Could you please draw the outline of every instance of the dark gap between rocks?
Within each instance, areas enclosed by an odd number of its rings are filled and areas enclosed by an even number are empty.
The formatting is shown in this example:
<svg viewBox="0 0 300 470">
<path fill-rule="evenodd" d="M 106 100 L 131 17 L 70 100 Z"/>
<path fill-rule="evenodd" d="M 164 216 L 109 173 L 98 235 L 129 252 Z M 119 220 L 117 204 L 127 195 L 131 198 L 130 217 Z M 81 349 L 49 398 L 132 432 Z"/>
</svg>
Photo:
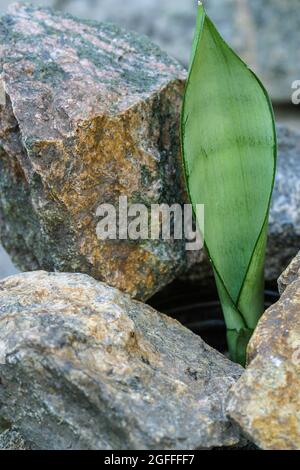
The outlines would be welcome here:
<svg viewBox="0 0 300 470">
<path fill-rule="evenodd" d="M 215 286 L 205 287 L 205 291 L 200 287 L 189 283 L 176 280 L 167 286 L 149 300 L 147 303 L 157 310 L 175 319 L 199 336 L 208 344 L 212 347 L 223 353 L 227 352 L 226 329 L 220 304 Z M 278 289 L 276 283 L 267 283 L 265 291 L 265 305 L 267 309 L 279 299 Z"/>
</svg>

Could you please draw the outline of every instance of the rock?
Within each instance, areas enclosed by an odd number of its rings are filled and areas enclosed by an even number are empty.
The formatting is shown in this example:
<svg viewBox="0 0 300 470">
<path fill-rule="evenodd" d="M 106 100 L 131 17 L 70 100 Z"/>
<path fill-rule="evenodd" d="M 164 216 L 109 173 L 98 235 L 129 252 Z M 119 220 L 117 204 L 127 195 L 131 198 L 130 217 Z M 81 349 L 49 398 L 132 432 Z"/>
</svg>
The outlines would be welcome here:
<svg viewBox="0 0 300 470">
<path fill-rule="evenodd" d="M 227 411 L 232 420 L 239 425 L 250 439 L 259 447 L 266 450 L 300 450 L 300 319 L 299 315 L 300 305 L 300 276 L 285 289 L 280 300 L 265 312 L 250 343 L 248 351 L 248 358 L 249 366 L 230 393 Z"/>
<path fill-rule="evenodd" d="M 244 445 L 238 431 L 224 416 L 224 402 L 229 389 L 241 375 L 243 369 L 208 346 L 198 337 L 174 320 L 116 290 L 85 275 L 77 274 L 35 272 L 13 276 L 0 281 L 0 412 L 4 419 L 13 423 L 34 449 L 191 449 Z"/>
<path fill-rule="evenodd" d="M 267 247 L 265 277 L 267 282 L 275 283 L 280 275 L 299 250 L 300 244 L 300 213 L 299 209 L 300 199 L 300 134 L 281 125 L 277 125 L 278 145 L 278 157 L 276 178 L 270 213 L 268 246 Z M 180 277 L 184 281 L 204 285 L 213 282 L 213 275 L 211 267 L 207 257 L 202 252 L 199 256 L 198 261 L 185 273 Z"/>
<path fill-rule="evenodd" d="M 265 84 L 273 99 L 279 102 L 290 103 L 292 91 L 291 86 L 294 81 L 300 78 L 300 52 L 298 46 L 298 34 L 300 27 L 300 13 L 298 0 L 264 0 L 263 5 L 261 0 L 210 0 L 205 3 L 209 14 L 226 40 L 257 73 Z M 111 21 L 148 36 L 170 54 L 178 59 L 187 67 L 189 59 L 195 22 L 196 8 L 196 0 L 183 2 L 182 0 L 143 0 L 142 4 L 139 0 L 99 0 L 91 2 L 79 0 L 47 0 L 46 3 L 51 3 L 59 8 L 83 17 L 105 21 Z"/>
<path fill-rule="evenodd" d="M 111 25 L 80 21 L 72 17 L 55 14 L 48 10 L 16 5 L 10 14 L 3 17 L 0 23 L 0 67 L 6 92 L 6 106 L 0 107 L 0 226 L 2 243 L 16 264 L 23 270 L 46 269 L 52 271 L 84 272 L 121 289 L 140 299 L 148 298 L 183 270 L 187 262 L 184 241 L 130 240 L 114 240 L 98 241 L 96 227 L 99 220 L 95 213 L 100 204 L 107 203 L 117 206 L 120 195 L 128 196 L 128 204 L 182 203 L 185 199 L 180 168 L 179 120 L 185 73 L 179 65 L 146 39 Z"/>
<path fill-rule="evenodd" d="M 280 295 L 282 295 L 288 285 L 289 285 L 300 276 L 300 251 L 296 257 L 295 257 L 287 268 L 282 274 L 278 280 L 278 286 Z"/>
<path fill-rule="evenodd" d="M 16 429 L 12 428 L 13 429 L 8 429 L 4 431 L 4 432 L 0 434 L 0 450 L 30 450 L 30 448 L 23 438 Z"/>
</svg>

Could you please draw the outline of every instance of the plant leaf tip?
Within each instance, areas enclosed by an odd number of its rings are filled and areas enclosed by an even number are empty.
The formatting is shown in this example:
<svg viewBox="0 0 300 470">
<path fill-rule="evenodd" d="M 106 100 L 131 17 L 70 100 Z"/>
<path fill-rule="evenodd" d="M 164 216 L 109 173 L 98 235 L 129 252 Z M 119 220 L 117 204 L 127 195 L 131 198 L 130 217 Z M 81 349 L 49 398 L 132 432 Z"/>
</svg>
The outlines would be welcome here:
<svg viewBox="0 0 300 470">
<path fill-rule="evenodd" d="M 181 123 L 181 140 L 187 188 L 193 206 L 205 204 L 205 245 L 214 270 L 218 290 L 227 328 L 227 338 L 230 354 L 233 360 L 245 366 L 247 345 L 251 336 L 264 309 L 264 264 L 267 239 L 269 210 L 275 175 L 276 151 L 273 115 L 269 99 L 261 83 L 246 65 L 238 57 L 220 36 L 212 22 L 207 18 L 203 1 L 198 1 L 196 29 L 194 37 L 189 73 L 183 103 Z"/>
</svg>

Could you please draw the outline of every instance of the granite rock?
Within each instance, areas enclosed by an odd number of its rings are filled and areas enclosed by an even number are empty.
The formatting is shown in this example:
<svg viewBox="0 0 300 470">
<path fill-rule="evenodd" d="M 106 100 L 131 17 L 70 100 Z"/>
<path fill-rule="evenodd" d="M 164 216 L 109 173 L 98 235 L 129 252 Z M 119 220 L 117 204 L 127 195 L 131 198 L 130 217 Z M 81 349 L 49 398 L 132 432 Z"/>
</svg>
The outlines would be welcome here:
<svg viewBox="0 0 300 470">
<path fill-rule="evenodd" d="M 33 449 L 193 449 L 245 445 L 236 427 L 227 420 L 224 414 L 225 399 L 231 387 L 244 370 L 207 345 L 198 337 L 174 320 L 137 301 L 115 289 L 82 274 L 36 272 L 16 275 L 0 281 L 0 415 L 16 426 Z"/>
<path fill-rule="evenodd" d="M 11 428 L 13 429 L 8 429 L 6 430 L 2 433 L 0 433 L 0 450 L 31 450 L 30 448 L 18 431 L 17 429 Z"/>
<path fill-rule="evenodd" d="M 187 262 L 184 242 L 180 240 L 136 240 L 98 240 L 96 230 L 99 219 L 95 214 L 100 204 L 108 203 L 118 207 L 119 196 L 127 196 L 128 203 L 159 204 L 181 203 L 185 200 L 180 167 L 179 118 L 185 73 L 179 65 L 146 39 L 112 25 L 78 20 L 67 15 L 55 14 L 49 10 L 17 5 L 0 22 L 0 70 L 6 93 L 6 105 L 0 107 L 0 235 L 4 246 L 20 270 L 45 269 L 51 271 L 84 272 L 121 289 L 140 299 L 148 298 L 183 270 Z"/>
<path fill-rule="evenodd" d="M 269 450 L 300 450 L 300 315 L 300 276 L 298 276 L 284 291 L 279 301 L 265 312 L 250 342 L 248 352 L 248 367 L 241 378 L 229 393 L 227 411 L 232 420 L 240 426 L 252 442 L 262 449 Z"/>
<path fill-rule="evenodd" d="M 204 3 L 209 14 L 226 40 L 256 72 L 265 84 L 273 99 L 279 102 L 291 102 L 291 84 L 300 77 L 300 58 L 298 33 L 300 28 L 300 16 L 298 0 L 210 0 Z M 97 18 L 106 21 L 112 21 L 149 36 L 166 51 L 187 66 L 189 59 L 195 22 L 197 0 L 184 1 L 180 0 L 130 0 L 98 0 L 91 2 L 79 0 L 57 0 L 56 5 L 60 8 L 85 17 Z"/>
<path fill-rule="evenodd" d="M 300 277 L 300 252 L 299 252 L 279 278 L 278 281 L 278 286 L 280 295 L 284 294 L 283 293 L 287 287 L 289 285 L 299 277 Z"/>
</svg>

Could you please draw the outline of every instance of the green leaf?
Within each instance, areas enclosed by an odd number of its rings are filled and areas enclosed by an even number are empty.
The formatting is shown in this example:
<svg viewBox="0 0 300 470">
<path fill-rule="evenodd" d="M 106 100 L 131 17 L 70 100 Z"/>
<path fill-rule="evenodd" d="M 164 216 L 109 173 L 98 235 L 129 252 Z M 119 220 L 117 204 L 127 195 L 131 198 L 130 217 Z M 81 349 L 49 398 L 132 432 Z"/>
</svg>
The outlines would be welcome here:
<svg viewBox="0 0 300 470">
<path fill-rule="evenodd" d="M 212 263 L 228 331 L 228 341 L 232 357 L 244 363 L 246 345 L 263 311 L 264 263 L 270 202 L 274 183 L 276 160 L 276 135 L 272 107 L 266 91 L 258 79 L 222 39 L 201 5 L 198 9 L 196 32 L 193 45 L 192 56 L 183 105 L 181 127 L 182 148 L 187 186 L 195 214 L 197 204 L 205 204 L 205 245 Z"/>
</svg>

